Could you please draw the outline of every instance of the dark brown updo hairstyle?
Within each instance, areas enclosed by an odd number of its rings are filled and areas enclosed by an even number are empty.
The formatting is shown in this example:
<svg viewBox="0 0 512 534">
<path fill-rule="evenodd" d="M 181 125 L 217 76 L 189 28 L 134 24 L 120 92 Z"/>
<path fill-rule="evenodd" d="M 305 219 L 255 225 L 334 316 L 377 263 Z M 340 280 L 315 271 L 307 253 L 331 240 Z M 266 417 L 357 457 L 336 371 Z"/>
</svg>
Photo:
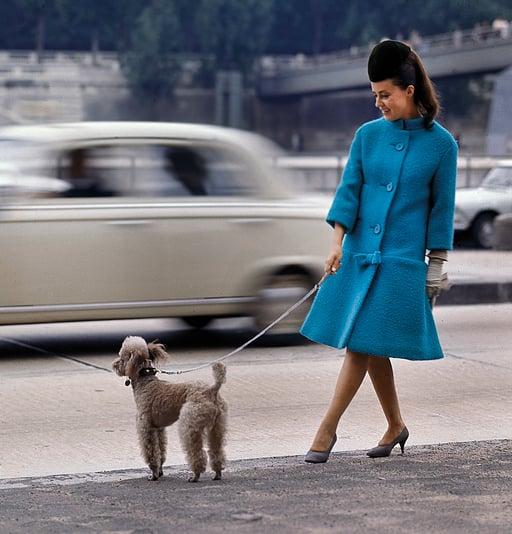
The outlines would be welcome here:
<svg viewBox="0 0 512 534">
<path fill-rule="evenodd" d="M 373 82 L 378 82 L 389 78 L 393 84 L 405 89 L 410 85 L 415 86 L 414 101 L 424 119 L 425 128 L 431 128 L 440 110 L 439 96 L 418 54 L 405 43 L 393 40 L 384 40 L 375 46 L 370 54 L 368 61 L 368 71 L 369 79 Z"/>
<path fill-rule="evenodd" d="M 407 57 L 400 67 L 397 77 L 392 78 L 393 83 L 405 90 L 408 85 L 414 85 L 415 89 L 414 94 L 414 101 L 424 118 L 424 124 L 426 128 L 431 128 L 435 119 L 440 111 L 440 106 L 439 97 L 434 85 L 429 76 L 419 56 L 415 51 L 411 49 Z"/>
</svg>

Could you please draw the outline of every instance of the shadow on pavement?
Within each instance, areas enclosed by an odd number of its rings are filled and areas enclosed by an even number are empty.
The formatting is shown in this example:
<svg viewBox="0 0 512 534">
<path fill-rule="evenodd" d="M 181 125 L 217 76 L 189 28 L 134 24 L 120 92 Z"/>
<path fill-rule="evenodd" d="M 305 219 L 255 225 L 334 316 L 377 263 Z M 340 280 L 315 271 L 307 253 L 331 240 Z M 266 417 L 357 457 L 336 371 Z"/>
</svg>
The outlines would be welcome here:
<svg viewBox="0 0 512 534">
<path fill-rule="evenodd" d="M 8 327 L 0 327 L 0 359 L 13 358 L 53 357 L 53 354 L 70 355 L 109 355 L 116 356 L 124 338 L 129 335 L 143 336 L 147 341 L 157 341 L 163 343 L 170 351 L 191 351 L 213 349 L 222 349 L 231 350 L 243 344 L 258 333 L 241 320 L 228 320 L 228 325 L 223 324 L 223 320 L 216 320 L 211 326 L 201 329 L 187 327 L 177 320 L 159 320 L 86 322 L 68 324 L 26 325 L 12 329 Z M 309 342 L 300 335 L 275 335 L 270 332 L 253 342 L 250 347 L 273 347 L 305 344 Z"/>
</svg>

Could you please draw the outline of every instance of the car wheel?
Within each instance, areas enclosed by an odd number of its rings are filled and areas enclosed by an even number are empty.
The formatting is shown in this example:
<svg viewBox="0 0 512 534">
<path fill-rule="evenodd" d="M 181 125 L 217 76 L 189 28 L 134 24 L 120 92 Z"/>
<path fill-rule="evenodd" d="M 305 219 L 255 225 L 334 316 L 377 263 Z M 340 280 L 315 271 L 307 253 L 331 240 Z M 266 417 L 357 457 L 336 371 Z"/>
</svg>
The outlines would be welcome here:
<svg viewBox="0 0 512 534">
<path fill-rule="evenodd" d="M 182 319 L 188 326 L 199 329 L 206 327 L 213 319 L 212 317 L 206 316 L 189 316 L 187 317 L 182 317 Z"/>
<path fill-rule="evenodd" d="M 308 275 L 300 273 L 289 273 L 272 276 L 257 293 L 257 303 L 254 318 L 256 329 L 260 331 L 270 324 L 289 308 L 303 297 L 312 287 L 313 283 Z M 269 334 L 297 334 L 304 320 L 308 310 L 308 303 L 305 302 L 290 314 L 270 329 Z"/>
<path fill-rule="evenodd" d="M 478 216 L 472 224 L 472 236 L 475 242 L 479 247 L 487 249 L 492 248 L 494 241 L 494 220 L 497 215 L 490 213 L 486 213 Z"/>
</svg>

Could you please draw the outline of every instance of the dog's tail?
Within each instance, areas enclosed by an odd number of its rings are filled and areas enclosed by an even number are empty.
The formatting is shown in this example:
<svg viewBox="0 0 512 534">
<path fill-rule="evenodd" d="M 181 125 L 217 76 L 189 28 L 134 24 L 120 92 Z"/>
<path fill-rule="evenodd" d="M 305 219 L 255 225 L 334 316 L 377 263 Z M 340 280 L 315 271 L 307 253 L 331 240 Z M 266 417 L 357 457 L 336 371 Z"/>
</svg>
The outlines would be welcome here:
<svg viewBox="0 0 512 534">
<path fill-rule="evenodd" d="M 219 390 L 221 386 L 226 380 L 226 367 L 222 362 L 217 362 L 212 365 L 212 369 L 215 382 L 214 385 L 209 389 L 216 394 Z"/>
</svg>

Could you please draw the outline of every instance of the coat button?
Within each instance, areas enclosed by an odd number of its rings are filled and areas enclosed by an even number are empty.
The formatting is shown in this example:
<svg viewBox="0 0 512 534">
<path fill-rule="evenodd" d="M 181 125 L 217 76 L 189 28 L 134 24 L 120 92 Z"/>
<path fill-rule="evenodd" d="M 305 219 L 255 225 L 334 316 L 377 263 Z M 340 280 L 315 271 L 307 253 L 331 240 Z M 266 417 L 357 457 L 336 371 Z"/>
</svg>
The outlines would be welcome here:
<svg viewBox="0 0 512 534">
<path fill-rule="evenodd" d="M 393 183 L 391 182 L 389 182 L 386 186 L 387 191 L 390 192 L 393 190 Z"/>
<path fill-rule="evenodd" d="M 404 147 L 405 146 L 401 143 L 399 143 L 395 145 L 395 149 L 399 151 L 401 151 Z"/>
<path fill-rule="evenodd" d="M 373 229 L 373 230 L 375 234 L 379 234 L 381 230 L 381 226 L 378 224 L 376 224 Z"/>
</svg>

